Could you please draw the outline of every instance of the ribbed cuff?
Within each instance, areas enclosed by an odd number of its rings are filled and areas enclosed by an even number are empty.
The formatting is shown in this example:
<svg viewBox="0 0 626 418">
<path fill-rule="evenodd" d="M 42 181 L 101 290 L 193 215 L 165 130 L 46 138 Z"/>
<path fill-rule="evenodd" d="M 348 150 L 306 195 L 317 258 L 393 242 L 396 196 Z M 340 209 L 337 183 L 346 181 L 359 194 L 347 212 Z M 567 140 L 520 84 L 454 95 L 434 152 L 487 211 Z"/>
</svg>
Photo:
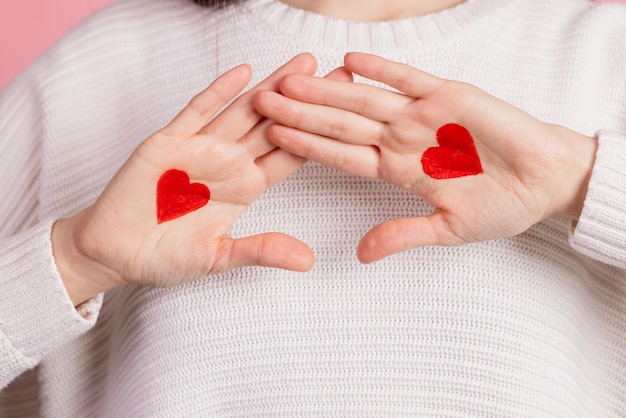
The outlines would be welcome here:
<svg viewBox="0 0 626 418">
<path fill-rule="evenodd" d="M 22 358 L 24 369 L 31 367 L 35 364 L 48 352 L 86 332 L 95 324 L 102 301 L 101 297 L 95 298 L 81 305 L 78 310 L 74 307 L 58 272 L 52 252 L 51 233 L 53 221 L 49 220 L 14 236 L 0 241 L 0 331 L 5 348 L 8 342 L 15 352 L 2 354 L 2 358 L 6 355 L 16 360 Z"/>
<path fill-rule="evenodd" d="M 606 131 L 599 131 L 597 135 L 598 141 L 598 147 L 596 159 L 582 213 L 577 223 L 573 223 L 570 232 L 570 244 L 578 251 L 597 260 L 622 268 L 626 268 L 626 136 Z"/>
</svg>

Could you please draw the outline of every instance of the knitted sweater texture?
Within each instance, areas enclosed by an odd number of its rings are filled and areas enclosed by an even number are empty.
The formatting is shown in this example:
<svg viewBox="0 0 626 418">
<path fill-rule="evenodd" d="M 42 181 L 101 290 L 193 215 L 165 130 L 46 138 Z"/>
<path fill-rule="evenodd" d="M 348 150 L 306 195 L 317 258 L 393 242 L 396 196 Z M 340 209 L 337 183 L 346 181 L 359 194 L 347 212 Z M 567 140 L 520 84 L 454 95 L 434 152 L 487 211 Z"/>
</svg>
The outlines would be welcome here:
<svg viewBox="0 0 626 418">
<path fill-rule="evenodd" d="M 83 23 L 0 94 L 0 388 L 0 416 L 97 417 L 262 416 L 600 416 L 626 415 L 626 68 L 626 7 L 579 0 L 470 0 L 440 13 L 390 22 L 358 23 L 331 19 L 289 7 L 275 0 L 251 0 L 218 11 L 203 9 L 186 0 L 122 0 Z M 355 178 L 311 162 L 263 195 L 234 225 L 233 237 L 280 230 L 306 242 L 316 251 L 316 268 L 305 274 L 262 268 L 244 268 L 171 289 L 119 287 L 74 309 L 60 279 L 51 249 L 50 233 L 53 220 L 73 215 L 92 203 L 128 155 L 145 138 L 168 122 L 192 97 L 220 73 L 242 62 L 250 63 L 257 83 L 295 54 L 308 51 L 318 58 L 320 76 L 341 64 L 344 53 L 355 50 L 376 53 L 446 78 L 469 82 L 539 118 L 596 137 L 600 146 L 582 216 L 575 225 L 557 218 L 542 222 L 519 236 L 452 248 L 426 247 L 398 254 L 371 265 L 360 265 L 354 254 L 359 237 L 376 224 L 392 218 L 425 215 L 432 210 L 426 202 L 384 182 Z"/>
</svg>

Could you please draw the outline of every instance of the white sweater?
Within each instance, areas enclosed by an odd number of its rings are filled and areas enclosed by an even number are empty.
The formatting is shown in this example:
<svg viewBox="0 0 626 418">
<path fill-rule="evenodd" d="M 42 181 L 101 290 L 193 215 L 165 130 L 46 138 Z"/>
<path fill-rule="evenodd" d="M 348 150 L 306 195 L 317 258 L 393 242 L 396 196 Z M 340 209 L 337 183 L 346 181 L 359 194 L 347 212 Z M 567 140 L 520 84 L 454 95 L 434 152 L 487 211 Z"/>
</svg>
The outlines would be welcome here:
<svg viewBox="0 0 626 418">
<path fill-rule="evenodd" d="M 297 10 L 274 0 L 247 0 L 242 6 L 217 12 L 203 9 L 186 0 L 125 0 L 96 15 L 58 44 L 0 95 L 0 387 L 10 384 L 0 396 L 0 417 L 39 414 L 52 417 L 305 416 L 397 417 L 411 415 L 460 416 L 620 416 L 626 412 L 626 6 L 582 0 L 471 0 L 438 14 L 386 23 L 348 23 Z M 516 237 L 451 248 L 428 247 L 402 253 L 371 265 L 360 265 L 355 256 L 356 241 L 372 226 L 387 219 L 428 214 L 432 209 L 423 201 L 389 184 L 352 177 L 312 163 L 262 196 L 233 227 L 234 237 L 274 230 L 289 233 L 310 244 L 317 254 L 316 268 L 304 274 L 261 268 L 245 268 L 164 291 L 133 287 L 118 288 L 74 310 L 55 267 L 50 240 L 52 220 L 75 214 L 94 200 L 137 143 L 168 122 L 189 99 L 223 71 L 244 61 L 252 65 L 255 83 L 298 52 L 309 51 L 318 58 L 320 75 L 341 64 L 343 53 L 353 50 L 373 52 L 447 78 L 468 81 L 540 118 L 598 138 L 599 150 L 582 217 L 576 225 L 557 219 L 544 222 Z M 16 378 L 38 364 L 38 369 Z"/>
</svg>

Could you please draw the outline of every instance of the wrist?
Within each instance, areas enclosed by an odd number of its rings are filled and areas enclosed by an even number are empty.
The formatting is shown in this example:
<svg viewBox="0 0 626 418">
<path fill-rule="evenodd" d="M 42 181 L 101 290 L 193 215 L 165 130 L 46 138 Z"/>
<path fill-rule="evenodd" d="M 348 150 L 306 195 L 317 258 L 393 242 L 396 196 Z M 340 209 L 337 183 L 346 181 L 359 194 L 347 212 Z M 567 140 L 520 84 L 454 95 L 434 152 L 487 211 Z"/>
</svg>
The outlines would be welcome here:
<svg viewBox="0 0 626 418">
<path fill-rule="evenodd" d="M 92 259 L 81 249 L 79 236 L 80 232 L 80 218 L 85 215 L 81 213 L 71 218 L 60 220 L 54 223 L 51 236 L 53 253 L 59 274 L 73 303 L 77 306 L 101 293 L 111 289 L 122 283 L 114 271 Z"/>
<path fill-rule="evenodd" d="M 597 142 L 595 138 L 584 135 L 560 126 L 553 126 L 557 135 L 558 135 L 564 145 L 563 149 L 566 154 L 565 159 L 567 162 L 564 167 L 562 181 L 556 194 L 558 197 L 555 212 L 556 216 L 563 217 L 573 221 L 577 221 L 582 211 L 586 197 L 593 168 L 597 149 Z"/>
</svg>

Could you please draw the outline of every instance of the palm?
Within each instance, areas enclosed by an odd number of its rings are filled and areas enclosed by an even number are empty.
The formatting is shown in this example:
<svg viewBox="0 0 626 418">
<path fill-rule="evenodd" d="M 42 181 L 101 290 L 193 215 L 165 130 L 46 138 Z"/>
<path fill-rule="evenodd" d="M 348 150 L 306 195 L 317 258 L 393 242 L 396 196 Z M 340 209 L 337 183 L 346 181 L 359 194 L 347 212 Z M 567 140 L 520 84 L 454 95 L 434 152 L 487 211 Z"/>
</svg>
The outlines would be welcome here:
<svg viewBox="0 0 626 418">
<path fill-rule="evenodd" d="M 426 97 L 410 98 L 399 112 L 394 112 L 393 119 L 388 120 L 380 138 L 378 170 L 381 178 L 398 185 L 426 199 L 437 210 L 435 220 L 443 224 L 439 231 L 447 234 L 438 238 L 443 245 L 453 245 L 515 235 L 537 222 L 549 211 L 549 202 L 541 198 L 550 194 L 549 186 L 557 187 L 557 182 L 549 185 L 542 181 L 545 177 L 558 178 L 558 151 L 546 149 L 546 143 L 536 143 L 535 139 L 546 137 L 545 126 L 529 116 L 469 85 L 447 81 Z M 479 153 L 483 174 L 444 181 L 432 179 L 421 170 L 421 158 L 427 148 L 438 146 L 435 142 L 439 128 L 450 122 L 463 126 L 469 131 Z M 524 141 L 520 141 L 519 132 L 525 132 Z M 485 120 L 485 115 L 490 115 L 491 120 Z"/>
<path fill-rule="evenodd" d="M 250 92 L 242 95 L 217 116 L 218 110 L 236 96 L 250 79 L 249 69 L 244 66 L 237 67 L 216 80 L 208 89 L 196 96 L 170 124 L 143 142 L 120 169 L 97 201 L 80 216 L 77 241 L 80 252 L 116 273 L 120 282 L 157 286 L 171 286 L 210 274 L 248 265 L 261 265 L 302 271 L 311 268 L 313 261 L 312 252 L 305 244 L 284 234 L 270 233 L 237 239 L 228 236 L 233 224 L 253 201 L 274 184 L 289 176 L 302 165 L 304 159 L 277 148 L 268 139 L 266 133 L 269 122 L 254 110 L 252 99 L 257 89 L 277 89 L 278 81 L 286 74 L 299 72 L 311 74 L 314 70 L 314 59 L 303 54 L 284 66 Z M 202 184 L 210 189 L 210 200 L 205 205 L 175 218 L 157 223 L 157 184 L 164 173 L 173 169 L 186 172 L 191 182 Z M 345 79 L 348 74 L 343 70 L 329 76 Z"/>
<path fill-rule="evenodd" d="M 334 82 L 301 76 L 287 77 L 281 84 L 281 95 L 268 92 L 259 93 L 256 102 L 259 111 L 284 126 L 274 125 L 269 133 L 272 140 L 286 150 L 358 176 L 383 179 L 400 186 L 427 200 L 435 209 L 431 216 L 388 221 L 374 228 L 360 241 L 359 256 L 364 261 L 372 261 L 395 252 L 422 245 L 456 245 L 483 240 L 512 236 L 525 230 L 535 223 L 563 210 L 563 201 L 555 198 L 565 175 L 569 155 L 562 151 L 569 148 L 557 134 L 558 128 L 544 123 L 470 85 L 440 79 L 407 66 L 364 54 L 349 54 L 346 59 L 346 68 L 364 77 L 390 85 L 402 93 L 359 84 Z M 437 147 L 437 134 L 441 127 L 450 123 L 464 127 L 473 139 L 483 172 L 443 180 L 428 171 L 421 161 L 429 148 Z"/>
<path fill-rule="evenodd" d="M 168 161 L 167 165 L 159 163 L 155 164 L 137 157 L 136 165 L 147 173 L 140 178 L 151 179 L 142 185 L 133 185 L 132 178 L 123 181 L 129 192 L 116 194 L 120 197 L 134 192 L 134 199 L 144 199 L 141 211 L 124 212 L 125 199 L 115 199 L 113 213 L 127 213 L 128 219 L 116 219 L 118 235 L 132 238 L 121 240 L 120 245 L 128 249 L 129 253 L 135 252 L 136 256 L 128 260 L 123 275 L 129 279 L 147 281 L 153 286 L 174 285 L 192 278 L 229 269 L 227 263 L 228 248 L 233 242 L 228 234 L 233 224 L 253 201 L 265 191 L 269 185 L 264 169 L 256 164 L 254 158 L 242 151 L 241 147 L 231 142 L 221 143 L 207 135 L 200 135 L 184 141 L 169 137 L 153 138 L 155 143 L 163 141 L 166 145 L 148 142 L 143 145 L 147 148 L 154 146 L 158 148 L 158 153 L 165 152 Z M 202 182 L 210 188 L 211 200 L 206 206 L 174 220 L 155 225 L 155 206 L 156 178 L 171 168 L 176 168 L 187 172 L 192 180 L 206 179 Z M 200 153 L 196 146 L 201 142 L 208 144 Z M 139 149 L 138 152 L 150 153 L 152 151 Z M 138 189 L 145 192 L 138 196 Z M 161 260 L 158 264 L 152 260 Z M 134 175 L 138 172 L 135 166 Z"/>
</svg>

